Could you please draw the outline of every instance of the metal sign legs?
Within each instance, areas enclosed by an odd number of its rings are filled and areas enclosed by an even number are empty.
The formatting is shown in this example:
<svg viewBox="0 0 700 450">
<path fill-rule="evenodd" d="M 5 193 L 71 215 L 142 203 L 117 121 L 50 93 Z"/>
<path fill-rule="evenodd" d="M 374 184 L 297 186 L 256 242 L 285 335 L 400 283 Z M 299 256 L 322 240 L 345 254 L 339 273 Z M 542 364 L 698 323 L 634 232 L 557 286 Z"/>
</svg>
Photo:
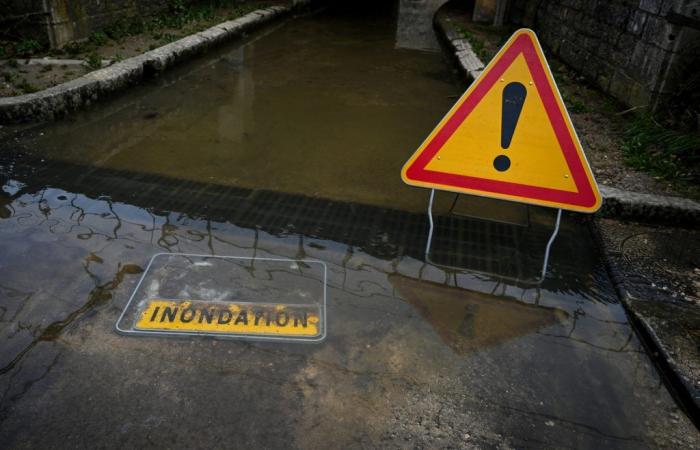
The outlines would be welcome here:
<svg viewBox="0 0 700 450">
<path fill-rule="evenodd" d="M 561 219 L 562 210 L 558 208 L 555 226 L 546 246 L 542 268 L 540 277 L 533 281 L 537 284 L 539 284 L 545 280 L 549 258 L 552 245 L 559 231 Z M 425 257 L 426 261 L 432 263 L 429 258 L 433 235 L 435 226 L 432 211 L 435 194 L 435 189 L 431 189 L 428 208 L 429 229 L 429 233 L 425 250 Z"/>
</svg>

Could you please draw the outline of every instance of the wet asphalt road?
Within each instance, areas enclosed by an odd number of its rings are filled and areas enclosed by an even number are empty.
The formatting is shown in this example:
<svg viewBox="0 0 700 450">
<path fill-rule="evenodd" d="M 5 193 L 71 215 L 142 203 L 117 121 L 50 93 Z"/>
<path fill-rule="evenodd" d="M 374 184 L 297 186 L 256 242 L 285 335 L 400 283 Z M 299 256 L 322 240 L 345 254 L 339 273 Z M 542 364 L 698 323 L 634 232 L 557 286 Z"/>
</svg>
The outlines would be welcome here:
<svg viewBox="0 0 700 450">
<path fill-rule="evenodd" d="M 80 120 L 37 128 L 17 135 L 6 129 L 0 155 L 0 438 L 1 448 L 230 447 L 353 448 L 699 448 L 699 433 L 678 408 L 632 330 L 606 273 L 590 224 L 576 215 L 565 215 L 545 282 L 539 287 L 522 282 L 538 272 L 553 216 L 549 211 L 531 207 L 526 228 L 440 214 L 432 265 L 424 261 L 427 217 L 416 209 L 428 199 L 424 191 L 402 187 L 392 162 L 372 160 L 373 151 L 359 152 L 352 163 L 385 172 L 383 179 L 342 176 L 317 179 L 318 191 L 309 191 L 306 177 L 329 165 L 320 152 L 297 177 L 275 178 L 284 169 L 268 163 L 267 179 L 217 170 L 222 158 L 262 148 L 250 132 L 257 116 L 224 108 L 216 127 L 198 135 L 186 107 L 203 107 L 196 94 L 158 111 L 163 121 L 153 126 L 142 113 L 195 81 L 222 75 L 221 60 L 240 63 L 241 52 L 280 47 L 279 36 L 315 43 L 327 55 L 334 46 L 353 49 L 374 29 L 374 46 L 399 59 L 376 60 L 376 72 L 396 71 L 424 88 L 458 91 L 445 64 L 441 73 L 412 67 L 416 59 L 443 65 L 439 55 L 394 48 L 391 14 L 374 19 L 388 26 L 376 27 L 364 15 L 329 12 L 289 22 L 235 45 L 90 113 L 90 139 L 81 142 Z M 114 326 L 152 255 L 161 252 L 320 260 L 328 265 L 327 336 L 321 343 L 266 343 L 206 338 L 131 337 L 118 334 Z M 406 110 L 411 117 L 384 123 L 385 132 L 374 145 L 415 128 L 406 140 L 416 143 L 440 115 L 439 104 L 419 119 L 420 105 L 407 106 L 376 93 L 370 87 L 343 100 L 353 106 L 332 127 L 309 146 L 339 143 L 368 112 L 394 115 Z M 188 177 L 187 168 L 167 163 L 158 171 L 157 155 L 197 148 L 207 162 Z M 304 115 L 294 98 L 286 114 L 270 127 L 289 133 L 288 118 Z M 156 138 L 176 126 L 189 131 L 172 148 Z M 100 146 L 100 136 L 122 135 L 132 133 L 125 147 Z M 318 99 L 346 81 L 328 66 L 324 76 L 335 82 L 320 88 Z M 501 204 L 485 208 L 518 217 L 523 210 Z M 390 159 L 399 166 L 414 148 L 408 145 Z M 264 92 L 271 80 L 263 76 L 253 92 Z M 246 129 L 236 129 L 232 118 L 247 117 Z"/>
</svg>

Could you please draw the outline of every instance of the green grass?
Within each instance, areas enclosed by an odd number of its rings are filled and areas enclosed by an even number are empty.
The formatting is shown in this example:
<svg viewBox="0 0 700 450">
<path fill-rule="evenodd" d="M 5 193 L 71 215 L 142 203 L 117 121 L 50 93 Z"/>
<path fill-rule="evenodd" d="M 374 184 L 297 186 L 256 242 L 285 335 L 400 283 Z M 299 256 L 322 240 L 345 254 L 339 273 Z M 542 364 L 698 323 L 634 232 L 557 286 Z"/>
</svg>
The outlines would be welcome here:
<svg viewBox="0 0 700 450">
<path fill-rule="evenodd" d="M 33 39 L 23 39 L 13 43 L 12 53 L 17 56 L 25 57 L 29 57 L 36 54 L 44 49 L 44 46 L 37 41 Z"/>
<path fill-rule="evenodd" d="M 627 164 L 631 166 L 648 172 L 660 178 L 688 187 L 697 186 L 700 182 L 700 135 L 695 133 L 679 131 L 667 128 L 658 123 L 650 115 L 640 115 L 629 124 L 624 133 L 621 148 Z"/>
<path fill-rule="evenodd" d="M 3 72 L 2 75 L 2 77 L 4 81 L 9 83 L 13 83 L 16 78 L 17 78 L 17 74 L 12 72 Z"/>
<path fill-rule="evenodd" d="M 31 93 L 39 91 L 39 88 L 35 86 L 26 80 L 22 79 L 17 85 L 16 83 L 16 87 L 20 89 L 26 93 Z"/>
<path fill-rule="evenodd" d="M 85 61 L 86 61 L 87 65 L 90 70 L 94 70 L 98 69 L 102 67 L 102 59 L 100 55 L 94 52 L 93 52 L 88 55 L 88 56 Z"/>
<path fill-rule="evenodd" d="M 467 30 L 463 27 L 458 25 L 457 28 L 460 33 L 469 43 L 476 55 L 485 63 L 491 58 L 486 53 L 485 46 L 483 42 L 477 38 L 474 34 Z"/>
<path fill-rule="evenodd" d="M 72 57 L 89 55 L 112 41 L 117 43 L 130 36 L 149 33 L 155 41 L 168 43 L 180 38 L 185 34 L 198 31 L 210 25 L 216 20 L 220 21 L 234 19 L 266 5 L 260 3 L 252 5 L 245 3 L 241 4 L 239 0 L 201 0 L 194 2 L 187 0 L 168 0 L 166 10 L 152 17 L 123 19 L 93 33 L 85 40 L 69 42 L 60 49 L 48 49 L 37 41 L 33 39 L 5 40 L 0 41 L 0 58 L 25 58 L 44 52 L 53 56 L 68 55 Z M 14 67 L 13 63 L 14 59 L 10 59 L 9 64 Z"/>
<path fill-rule="evenodd" d="M 180 0 L 170 0 L 167 11 L 150 18 L 134 20 L 121 20 L 104 29 L 104 33 L 106 37 L 118 42 L 129 36 L 146 33 L 150 33 L 154 39 L 169 42 L 175 39 L 174 34 L 161 32 L 170 28 L 180 30 L 188 26 L 194 26 L 201 22 L 209 22 L 216 18 L 218 10 L 225 7 L 229 9 L 226 15 L 226 19 L 233 19 L 265 6 L 259 4 L 255 5 L 240 4 L 235 0 L 216 0 L 202 1 L 195 4 Z"/>
<path fill-rule="evenodd" d="M 106 33 L 105 33 L 101 31 L 97 31 L 99 32 L 92 33 L 88 39 L 88 41 L 92 44 L 96 46 L 102 46 L 108 43 L 109 39 L 109 38 Z"/>
<path fill-rule="evenodd" d="M 589 109 L 584 102 L 578 99 L 567 99 L 567 108 L 569 112 L 579 114 L 589 112 Z"/>
</svg>

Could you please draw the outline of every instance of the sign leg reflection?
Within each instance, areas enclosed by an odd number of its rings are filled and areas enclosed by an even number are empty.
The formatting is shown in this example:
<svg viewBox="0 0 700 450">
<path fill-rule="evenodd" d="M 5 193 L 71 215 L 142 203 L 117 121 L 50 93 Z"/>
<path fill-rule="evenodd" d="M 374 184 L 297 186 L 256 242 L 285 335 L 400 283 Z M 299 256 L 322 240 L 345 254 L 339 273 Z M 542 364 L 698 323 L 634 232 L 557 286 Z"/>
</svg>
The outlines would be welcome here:
<svg viewBox="0 0 700 450">
<path fill-rule="evenodd" d="M 541 284 L 545 279 L 552 245 L 559 231 L 561 220 L 562 210 L 558 208 L 554 229 L 546 245 L 542 268 L 541 270 L 540 277 L 533 280 L 534 284 Z M 432 212 L 435 194 L 435 189 L 431 189 L 428 207 L 429 231 L 425 251 L 425 258 L 426 262 L 432 264 L 440 266 L 445 266 L 442 264 L 438 264 L 431 261 L 430 256 L 435 224 Z M 457 267 L 453 267 L 456 269 L 461 269 Z M 491 274 L 495 276 L 499 274 Z"/>
</svg>

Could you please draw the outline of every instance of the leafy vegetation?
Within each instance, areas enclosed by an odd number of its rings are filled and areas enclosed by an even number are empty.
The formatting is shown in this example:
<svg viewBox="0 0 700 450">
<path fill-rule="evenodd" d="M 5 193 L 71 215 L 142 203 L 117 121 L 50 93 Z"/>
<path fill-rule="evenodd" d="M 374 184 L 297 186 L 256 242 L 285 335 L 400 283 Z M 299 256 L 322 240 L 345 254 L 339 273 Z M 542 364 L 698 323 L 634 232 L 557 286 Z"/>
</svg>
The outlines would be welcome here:
<svg viewBox="0 0 700 450">
<path fill-rule="evenodd" d="M 92 33 L 88 39 L 88 41 L 92 44 L 96 46 L 100 46 L 104 45 L 109 41 L 109 37 L 105 33 L 101 31 L 97 31 L 97 32 Z"/>
<path fill-rule="evenodd" d="M 0 59 L 11 58 L 27 58 L 37 54 L 45 50 L 45 46 L 34 39 L 20 39 L 18 40 L 0 40 Z"/>
<path fill-rule="evenodd" d="M 482 62 L 487 63 L 490 57 L 486 52 L 484 43 L 480 40 L 472 33 L 463 27 L 458 25 L 457 28 L 460 33 L 469 43 L 475 53 L 482 61 Z"/>
<path fill-rule="evenodd" d="M 17 78 L 17 74 L 12 72 L 3 72 L 2 75 L 4 81 L 8 83 L 13 83 L 16 78 Z"/>
<path fill-rule="evenodd" d="M 85 61 L 86 61 L 87 65 L 90 70 L 94 70 L 98 69 L 102 67 L 102 59 L 99 54 L 95 53 L 97 52 L 93 52 L 88 55 L 88 56 Z"/>
<path fill-rule="evenodd" d="M 15 86 L 20 89 L 26 93 L 31 93 L 36 92 L 40 89 L 26 80 L 23 79 Z"/>
<path fill-rule="evenodd" d="M 674 130 L 657 122 L 649 115 L 640 115 L 629 124 L 625 131 L 621 147 L 627 163 L 633 167 L 647 171 L 658 177 L 688 186 L 697 186 L 700 182 L 700 136 L 696 133 Z"/>
<path fill-rule="evenodd" d="M 578 99 L 571 99 L 566 102 L 568 111 L 578 114 L 585 113 L 589 111 L 588 107 L 586 106 L 584 102 Z"/>
<path fill-rule="evenodd" d="M 193 3 L 182 0 L 170 0 L 167 11 L 150 18 L 124 19 L 113 24 L 104 30 L 104 36 L 118 42 L 129 36 L 148 33 L 155 39 L 165 43 L 174 41 L 179 36 L 173 32 L 167 32 L 167 30 L 181 30 L 186 27 L 193 27 L 189 32 L 203 28 L 196 25 L 200 24 L 204 25 L 216 18 L 225 19 L 233 19 L 264 6 L 260 4 L 240 4 L 234 0 L 212 0 Z M 221 8 L 226 8 L 226 14 L 220 17 Z"/>
</svg>

